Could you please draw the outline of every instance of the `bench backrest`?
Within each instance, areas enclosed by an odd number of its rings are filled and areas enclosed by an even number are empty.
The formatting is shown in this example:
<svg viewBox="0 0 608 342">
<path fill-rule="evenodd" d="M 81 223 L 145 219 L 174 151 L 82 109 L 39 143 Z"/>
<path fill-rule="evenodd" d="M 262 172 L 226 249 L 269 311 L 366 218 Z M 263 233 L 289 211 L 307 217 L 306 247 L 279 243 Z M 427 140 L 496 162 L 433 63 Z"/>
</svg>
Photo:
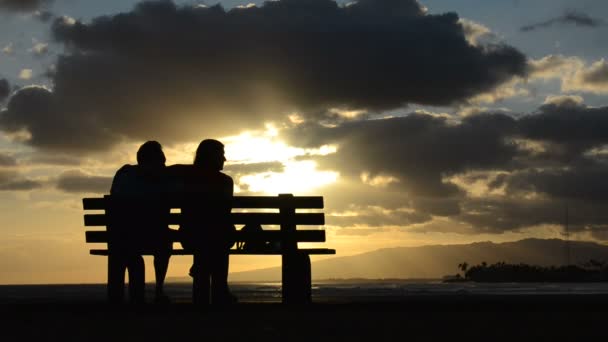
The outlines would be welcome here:
<svg viewBox="0 0 608 342">
<path fill-rule="evenodd" d="M 296 209 L 323 209 L 323 196 L 294 196 L 290 194 L 282 194 L 277 196 L 234 196 L 232 202 L 233 211 L 230 215 L 231 222 L 236 225 L 252 224 L 269 225 L 279 225 L 281 230 L 265 230 L 259 233 L 237 232 L 236 241 L 252 240 L 273 241 L 280 241 L 284 250 L 297 250 L 297 242 L 325 242 L 325 230 L 297 230 L 298 225 L 325 225 L 324 213 L 296 213 Z M 96 210 L 104 213 L 88 213 L 84 215 L 84 224 L 88 227 L 106 227 L 109 220 L 106 211 L 112 199 L 109 195 L 98 198 L 83 198 L 83 205 L 84 211 Z M 108 241 L 107 231 L 86 231 L 86 241 L 102 243 Z M 179 209 L 184 205 L 184 201 L 195 201 L 195 198 L 169 198 L 162 202 L 172 209 Z M 179 225 L 181 221 L 181 213 L 171 213 L 168 217 L 168 225 Z M 246 212 L 252 209 L 274 209 L 276 212 Z M 240 210 L 245 212 L 234 212 L 236 210 Z"/>
</svg>

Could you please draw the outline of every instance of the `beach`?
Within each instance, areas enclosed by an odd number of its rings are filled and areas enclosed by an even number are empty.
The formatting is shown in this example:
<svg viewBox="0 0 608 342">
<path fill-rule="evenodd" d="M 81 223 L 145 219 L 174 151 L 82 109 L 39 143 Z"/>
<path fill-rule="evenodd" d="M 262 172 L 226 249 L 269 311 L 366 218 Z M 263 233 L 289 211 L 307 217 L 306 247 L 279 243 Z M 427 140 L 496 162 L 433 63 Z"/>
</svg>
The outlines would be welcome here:
<svg viewBox="0 0 608 342">
<path fill-rule="evenodd" d="M 256 284 L 267 289 L 266 300 L 254 301 L 243 292 L 244 288 L 236 289 L 235 293 L 246 300 L 236 305 L 220 308 L 197 308 L 185 298 L 179 297 L 170 305 L 112 306 L 105 303 L 103 285 L 53 285 L 53 290 L 37 296 L 30 295 L 42 287 L 0 286 L 0 311 L 2 318 L 2 335 L 11 339 L 77 341 L 141 340 L 270 341 L 313 341 L 324 340 L 389 341 L 413 339 L 462 338 L 483 338 L 489 340 L 530 339 L 565 337 L 579 340 L 608 336 L 605 326 L 608 315 L 608 293 L 569 293 L 467 294 L 462 292 L 437 294 L 408 293 L 390 296 L 390 290 L 383 295 L 371 292 L 366 296 L 364 287 L 351 285 L 350 297 L 342 295 L 313 297 L 313 304 L 302 306 L 286 306 L 267 298 L 274 298 L 273 286 L 266 284 Z M 176 286 L 187 289 L 187 283 Z M 176 296 L 174 287 L 171 294 Z"/>
</svg>

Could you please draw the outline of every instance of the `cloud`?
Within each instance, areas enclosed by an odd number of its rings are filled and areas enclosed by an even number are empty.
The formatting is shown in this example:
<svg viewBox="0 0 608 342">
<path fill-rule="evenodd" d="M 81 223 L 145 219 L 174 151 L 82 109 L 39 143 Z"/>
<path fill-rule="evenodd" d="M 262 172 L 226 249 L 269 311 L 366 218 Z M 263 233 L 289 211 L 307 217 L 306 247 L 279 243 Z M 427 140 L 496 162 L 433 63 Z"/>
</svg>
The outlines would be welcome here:
<svg viewBox="0 0 608 342">
<path fill-rule="evenodd" d="M 220 136 L 258 127 L 269 121 L 284 121 L 288 114 L 297 111 L 304 116 L 333 108 L 348 110 L 376 110 L 393 109 L 412 103 L 443 105 L 462 101 L 498 86 L 515 75 L 525 75 L 527 58 L 515 48 L 505 45 L 472 46 L 467 42 L 464 30 L 456 14 L 429 15 L 415 0 L 365 0 L 342 8 L 330 0 L 284 0 L 266 2 L 259 7 L 239 8 L 226 11 L 220 7 L 178 6 L 166 1 L 142 2 L 130 12 L 95 18 L 89 23 L 59 18 L 53 24 L 53 36 L 66 46 L 68 53 L 61 55 L 51 76 L 54 87 L 49 94 L 55 107 L 49 115 L 76 122 L 89 121 L 101 124 L 87 127 L 93 138 L 108 137 L 99 141 L 84 142 L 88 146 L 107 148 L 124 139 L 142 141 L 153 137 L 167 143 L 196 140 L 203 136 Z M 44 134 L 60 141 L 73 130 L 61 125 L 47 127 Z M 33 132 L 29 145 L 41 148 L 50 147 L 35 136 L 40 132 Z M 66 149 L 82 150 L 82 141 L 72 139 L 73 145 L 54 143 Z M 28 130 L 37 123 L 20 119 L 22 129 Z"/>
<path fill-rule="evenodd" d="M 518 97 L 525 97 L 530 95 L 530 91 L 528 89 L 521 87 L 522 78 L 518 77 L 513 77 L 512 79 L 497 87 L 488 92 L 482 93 L 472 98 L 467 102 L 474 105 L 484 103 L 489 104 L 493 104 L 504 100 L 509 98 Z"/>
<path fill-rule="evenodd" d="M 26 191 L 33 190 L 43 187 L 42 183 L 32 180 L 17 180 L 6 183 L 0 183 L 0 191 Z"/>
<path fill-rule="evenodd" d="M 0 168 L 0 191 L 27 191 L 36 189 L 42 187 L 43 185 L 42 183 L 37 181 L 28 179 L 23 177 L 16 171 L 12 170 L 8 170 Z"/>
<path fill-rule="evenodd" d="M 58 177 L 56 186 L 59 190 L 70 193 L 109 193 L 110 188 L 112 181 L 112 177 L 90 175 L 78 170 L 73 170 L 64 172 Z"/>
<path fill-rule="evenodd" d="M 577 57 L 568 57 L 560 55 L 549 55 L 537 60 L 531 60 L 528 62 L 529 68 L 529 79 L 559 79 L 561 82 L 561 90 L 564 92 L 585 92 L 599 94 L 608 94 L 608 62 L 603 58 L 588 65 L 585 61 Z"/>
<path fill-rule="evenodd" d="M 28 51 L 32 52 L 34 55 L 41 56 L 47 54 L 49 50 L 48 47 L 48 43 L 36 42 L 33 47 Z"/>
<path fill-rule="evenodd" d="M 9 82 L 5 79 L 0 79 L 0 103 L 2 102 L 9 96 L 10 92 L 10 86 Z"/>
<path fill-rule="evenodd" d="M 551 96 L 533 113 L 508 113 L 480 111 L 463 117 L 448 118 L 431 114 L 414 113 L 392 118 L 356 120 L 329 127 L 310 123 L 302 123 L 281 133 L 293 144 L 307 147 L 329 144 L 337 146 L 337 153 L 317 158 L 320 168 L 338 171 L 343 178 L 350 179 L 349 187 L 369 191 L 368 195 L 339 187 L 328 187 L 323 190 L 332 194 L 333 204 L 345 211 L 357 212 L 349 208 L 364 208 L 371 203 L 386 211 L 387 219 L 378 224 L 393 224 L 394 210 L 404 208 L 409 214 L 437 218 L 442 217 L 455 224 L 467 226 L 471 233 L 498 233 L 541 225 L 555 225 L 563 223 L 562 209 L 564 201 L 572 204 L 573 228 L 580 231 L 598 229 L 608 223 L 608 217 L 602 214 L 608 209 L 608 133 L 608 107 L 587 107 L 580 96 Z M 378 221 L 362 209 L 360 215 L 338 215 L 333 224 L 365 226 Z M 415 229 L 422 230 L 437 229 L 436 225 L 421 224 Z M 374 177 L 385 182 L 372 183 Z"/>
<path fill-rule="evenodd" d="M 593 147 L 608 143 L 608 107 L 589 107 L 579 102 L 579 97 L 563 97 L 549 98 L 547 103 L 541 106 L 535 114 L 522 117 L 519 121 L 521 133 L 525 138 L 548 142 L 559 146 L 575 154 L 571 157 L 576 156 Z"/>
<path fill-rule="evenodd" d="M 551 198 L 560 199 L 582 200 L 597 203 L 604 202 L 608 202 L 606 195 L 608 188 L 608 178 L 605 176 L 608 171 L 608 166 L 602 163 L 584 162 L 579 161 L 566 169 L 554 169 L 539 170 L 531 169 L 514 173 L 509 176 L 505 181 L 507 185 L 507 191 L 512 193 L 517 192 L 530 192 L 547 195 Z"/>
<path fill-rule="evenodd" d="M 82 164 L 82 161 L 78 158 L 66 155 L 51 155 L 35 154 L 27 160 L 27 164 L 36 165 L 50 165 L 71 166 L 78 166 Z"/>
<path fill-rule="evenodd" d="M 17 163 L 15 158 L 11 155 L 3 153 L 0 152 L 0 167 L 15 166 L 16 166 Z"/>
<path fill-rule="evenodd" d="M 3 53 L 10 56 L 11 55 L 15 54 L 14 53 L 13 43 L 9 43 L 3 47 L 2 50 Z"/>
<path fill-rule="evenodd" d="M 477 46 L 480 39 L 488 36 L 492 35 L 491 30 L 487 27 L 479 23 L 463 18 L 459 20 L 461 25 L 462 25 L 465 36 L 468 42 L 472 45 Z"/>
<path fill-rule="evenodd" d="M 242 175 L 258 173 L 269 172 L 282 172 L 284 169 L 284 165 L 280 162 L 263 162 L 261 163 L 237 164 L 230 164 L 225 167 L 226 172 L 232 175 Z"/>
<path fill-rule="evenodd" d="M 376 228 L 380 227 L 389 226 L 405 227 L 414 224 L 418 224 L 430 221 L 432 219 L 431 215 L 424 213 L 415 211 L 409 208 L 387 209 L 381 207 L 371 206 L 351 206 L 348 211 L 340 212 L 333 212 L 326 214 L 326 220 L 328 225 L 340 227 L 372 227 Z"/>
<path fill-rule="evenodd" d="M 42 7 L 49 5 L 53 0 L 0 0 L 0 10 L 4 9 L 4 10 L 21 12 L 23 11 L 27 12 L 36 10 Z"/>
<path fill-rule="evenodd" d="M 412 194 L 435 197 L 455 195 L 459 192 L 455 186 L 442 181 L 443 175 L 461 172 L 470 169 L 500 167 L 509 162 L 517 152 L 517 147 L 504 139 L 516 129 L 516 121 L 512 117 L 502 114 L 475 115 L 463 118 L 459 124 L 453 124 L 445 118 L 424 114 L 411 114 L 406 116 L 385 119 L 350 122 L 337 127 L 324 127 L 312 124 L 299 126 L 287 134 L 292 143 L 307 146 L 318 146 L 326 144 L 339 144 L 338 152 L 318 160 L 322 167 L 357 176 L 365 173 L 370 180 L 378 176 L 393 177 L 399 180 L 400 188 Z"/>
<path fill-rule="evenodd" d="M 593 28 L 605 25 L 605 21 L 601 19 L 594 18 L 582 12 L 573 10 L 569 10 L 562 15 L 558 17 L 547 20 L 543 22 L 538 23 L 524 26 L 519 29 L 523 32 L 527 32 L 534 31 L 539 29 L 548 28 L 553 26 L 566 25 L 574 25 L 580 27 L 584 27 Z"/>
<path fill-rule="evenodd" d="M 32 78 L 33 73 L 32 69 L 22 69 L 19 73 L 18 77 L 22 80 L 28 80 Z"/>
<path fill-rule="evenodd" d="M 592 64 L 588 69 L 581 68 L 577 70 L 571 79 L 564 83 L 563 89 L 566 91 L 584 91 L 599 94 L 608 94 L 608 63 L 604 58 Z"/>
<path fill-rule="evenodd" d="M 549 95 L 545 100 L 544 105 L 551 105 L 558 108 L 573 108 L 584 107 L 584 100 L 582 96 L 576 95 Z"/>
<path fill-rule="evenodd" d="M 532 78 L 540 78 L 544 79 L 557 78 L 561 77 L 565 74 L 570 74 L 584 67 L 584 61 L 577 57 L 568 57 L 561 55 L 549 55 L 537 60 L 532 59 L 528 61 L 529 69 L 529 76 Z"/>
<path fill-rule="evenodd" d="M 95 121 L 97 118 L 84 115 L 77 117 L 61 110 L 53 93 L 44 87 L 36 86 L 28 86 L 20 89 L 11 97 L 5 110 L 0 113 L 0 129 L 8 133 L 26 132 L 25 138 L 32 146 L 43 146 L 47 149 L 54 150 L 63 150 L 88 152 L 106 149 L 121 138 L 110 134 L 105 130 L 104 123 Z"/>
<path fill-rule="evenodd" d="M 51 12 L 46 10 L 41 10 L 43 11 L 36 11 L 34 14 L 34 16 L 40 20 L 40 21 L 45 23 L 48 22 L 55 17 L 54 13 Z"/>
</svg>

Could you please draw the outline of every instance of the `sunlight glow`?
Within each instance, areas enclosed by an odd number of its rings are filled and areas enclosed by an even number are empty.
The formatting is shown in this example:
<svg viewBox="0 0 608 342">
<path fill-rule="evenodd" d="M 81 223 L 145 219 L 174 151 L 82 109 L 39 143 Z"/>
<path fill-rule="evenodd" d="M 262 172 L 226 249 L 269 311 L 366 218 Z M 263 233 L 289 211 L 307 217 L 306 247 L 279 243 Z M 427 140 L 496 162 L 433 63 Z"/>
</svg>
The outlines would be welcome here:
<svg viewBox="0 0 608 342">
<path fill-rule="evenodd" d="M 284 163 L 285 168 L 283 173 L 267 172 L 244 176 L 240 178 L 240 183 L 248 185 L 250 191 L 261 192 L 268 194 L 291 193 L 299 193 L 306 192 L 325 185 L 330 184 L 336 181 L 339 175 L 337 172 L 329 171 L 320 171 L 316 170 L 316 163 L 313 161 L 292 161 Z"/>
<path fill-rule="evenodd" d="M 336 181 L 339 174 L 330 170 L 318 171 L 316 162 L 307 159 L 307 157 L 324 156 L 338 152 L 336 145 L 324 145 L 317 148 L 308 149 L 290 146 L 279 138 L 280 129 L 268 122 L 264 131 L 247 131 L 235 136 L 223 137 L 218 138 L 225 144 L 226 165 L 237 164 L 252 164 L 274 162 L 280 162 L 284 167 L 282 172 L 268 171 L 243 175 L 235 179 L 235 193 L 240 193 L 248 191 L 268 194 L 291 193 L 300 193 L 309 191 Z M 165 148 L 167 159 L 174 163 L 190 164 L 198 143 L 186 143 Z"/>
<path fill-rule="evenodd" d="M 278 138 L 279 132 L 277 128 L 271 124 L 266 124 L 266 131 L 262 132 L 244 132 L 237 136 L 228 137 L 221 139 L 225 144 L 226 157 L 228 163 L 257 163 L 275 161 L 286 162 L 294 158 L 309 155 L 328 155 L 337 151 L 337 147 L 333 145 L 324 145 L 315 149 L 306 149 L 289 146 Z"/>
<path fill-rule="evenodd" d="M 391 184 L 395 183 L 399 183 L 399 179 L 395 177 L 387 175 L 380 175 L 372 176 L 369 172 L 365 172 L 360 175 L 361 181 L 365 184 L 375 187 L 385 187 Z"/>
</svg>

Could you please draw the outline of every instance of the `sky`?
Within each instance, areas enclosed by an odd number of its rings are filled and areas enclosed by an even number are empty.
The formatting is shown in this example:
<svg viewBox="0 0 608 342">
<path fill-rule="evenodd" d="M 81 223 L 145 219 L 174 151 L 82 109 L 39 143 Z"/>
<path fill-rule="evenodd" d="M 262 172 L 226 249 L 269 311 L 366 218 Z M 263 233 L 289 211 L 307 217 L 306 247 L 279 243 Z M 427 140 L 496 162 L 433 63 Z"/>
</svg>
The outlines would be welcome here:
<svg viewBox="0 0 608 342">
<path fill-rule="evenodd" d="M 564 238 L 567 212 L 569 239 L 608 243 L 608 55 L 608 2 L 601 0 L 369 0 L 336 3 L 330 0 L 286 0 L 263 2 L 36 0 L 0 0 L 0 263 L 0 283 L 77 283 L 104 282 L 106 258 L 90 256 L 84 240 L 82 198 L 107 194 L 115 171 L 124 164 L 134 164 L 137 147 L 149 139 L 162 143 L 169 163 L 191 163 L 197 143 L 206 138 L 217 138 L 226 144 L 226 173 L 234 177 L 236 195 L 322 195 L 325 200 L 327 243 L 340 257 L 387 247 L 517 240 L 525 238 Z M 279 257 L 231 257 L 232 272 L 278 265 Z M 188 257 L 173 257 L 168 276 L 185 276 L 191 261 Z"/>
</svg>

